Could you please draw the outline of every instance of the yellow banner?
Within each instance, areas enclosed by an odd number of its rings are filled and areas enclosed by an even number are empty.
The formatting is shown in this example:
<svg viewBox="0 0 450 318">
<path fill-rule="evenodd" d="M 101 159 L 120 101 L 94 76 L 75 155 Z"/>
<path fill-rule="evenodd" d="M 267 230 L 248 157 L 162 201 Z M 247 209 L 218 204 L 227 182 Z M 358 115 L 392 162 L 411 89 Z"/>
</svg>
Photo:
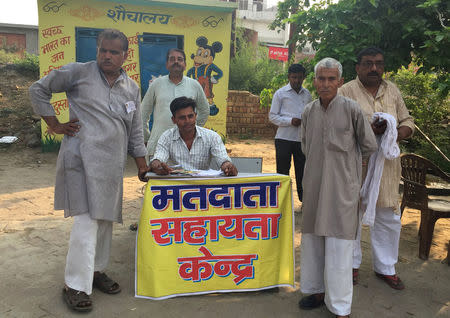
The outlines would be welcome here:
<svg viewBox="0 0 450 318">
<path fill-rule="evenodd" d="M 151 179 L 147 185 L 139 227 L 136 255 L 136 297 L 163 299 L 182 295 L 251 290 L 255 290 L 284 285 L 294 286 L 293 229 L 292 191 L 289 176 L 279 175 L 265 175 L 256 177 L 248 177 L 201 179 Z"/>
</svg>

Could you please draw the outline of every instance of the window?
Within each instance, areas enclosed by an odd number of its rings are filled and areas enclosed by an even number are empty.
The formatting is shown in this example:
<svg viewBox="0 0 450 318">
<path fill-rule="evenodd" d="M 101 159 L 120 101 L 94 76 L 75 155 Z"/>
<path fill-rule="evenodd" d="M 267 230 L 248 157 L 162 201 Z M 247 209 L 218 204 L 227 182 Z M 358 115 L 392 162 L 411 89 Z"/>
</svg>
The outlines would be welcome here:
<svg viewBox="0 0 450 318">
<path fill-rule="evenodd" d="M 239 3 L 239 10 L 248 10 L 248 0 L 240 0 Z"/>
</svg>

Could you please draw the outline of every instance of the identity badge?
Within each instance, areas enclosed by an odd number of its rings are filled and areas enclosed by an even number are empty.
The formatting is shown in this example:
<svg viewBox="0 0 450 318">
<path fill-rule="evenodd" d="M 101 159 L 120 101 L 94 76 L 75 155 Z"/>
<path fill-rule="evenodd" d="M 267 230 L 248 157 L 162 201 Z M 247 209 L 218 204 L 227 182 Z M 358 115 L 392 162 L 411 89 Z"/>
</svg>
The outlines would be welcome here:
<svg viewBox="0 0 450 318">
<path fill-rule="evenodd" d="M 129 101 L 125 103 L 127 113 L 129 113 L 136 110 L 136 107 L 134 101 Z"/>
</svg>

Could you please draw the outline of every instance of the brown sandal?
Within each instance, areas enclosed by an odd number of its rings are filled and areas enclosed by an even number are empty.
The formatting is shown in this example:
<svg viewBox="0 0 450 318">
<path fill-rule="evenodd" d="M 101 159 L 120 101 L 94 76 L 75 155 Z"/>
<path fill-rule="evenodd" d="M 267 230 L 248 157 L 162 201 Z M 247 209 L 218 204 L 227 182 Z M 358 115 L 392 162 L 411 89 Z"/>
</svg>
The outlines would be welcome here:
<svg viewBox="0 0 450 318">
<path fill-rule="evenodd" d="M 93 307 L 92 305 L 92 301 L 89 296 L 85 292 L 79 291 L 76 290 L 68 287 L 64 287 L 63 290 L 63 297 L 69 308 L 75 311 L 82 312 L 86 312 L 91 311 Z"/>
<path fill-rule="evenodd" d="M 93 286 L 97 288 L 101 291 L 107 294 L 116 294 L 120 292 L 121 288 L 119 284 L 111 279 L 104 273 L 100 272 L 95 272 L 94 275 L 93 282 Z"/>
<path fill-rule="evenodd" d="M 392 288 L 398 290 L 403 290 L 405 287 L 403 283 L 399 277 L 396 274 L 392 275 L 386 275 L 375 272 L 375 275 L 379 278 L 383 280 Z"/>
</svg>

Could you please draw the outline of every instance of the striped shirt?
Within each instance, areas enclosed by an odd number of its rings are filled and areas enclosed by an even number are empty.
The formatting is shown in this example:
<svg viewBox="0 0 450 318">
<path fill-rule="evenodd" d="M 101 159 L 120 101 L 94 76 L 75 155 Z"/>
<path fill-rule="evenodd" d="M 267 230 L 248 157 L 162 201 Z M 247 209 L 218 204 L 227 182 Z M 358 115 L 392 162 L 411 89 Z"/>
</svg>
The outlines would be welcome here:
<svg viewBox="0 0 450 318">
<path fill-rule="evenodd" d="M 161 135 L 158 141 L 155 153 L 153 160 L 157 159 L 170 165 L 181 165 L 182 168 L 189 170 L 208 170 L 210 166 L 211 160 L 215 160 L 215 162 L 219 167 L 226 161 L 231 161 L 227 153 L 221 138 L 216 132 L 202 127 L 196 126 L 196 135 L 189 151 L 184 141 L 180 136 L 178 126 L 167 130 Z"/>
</svg>

